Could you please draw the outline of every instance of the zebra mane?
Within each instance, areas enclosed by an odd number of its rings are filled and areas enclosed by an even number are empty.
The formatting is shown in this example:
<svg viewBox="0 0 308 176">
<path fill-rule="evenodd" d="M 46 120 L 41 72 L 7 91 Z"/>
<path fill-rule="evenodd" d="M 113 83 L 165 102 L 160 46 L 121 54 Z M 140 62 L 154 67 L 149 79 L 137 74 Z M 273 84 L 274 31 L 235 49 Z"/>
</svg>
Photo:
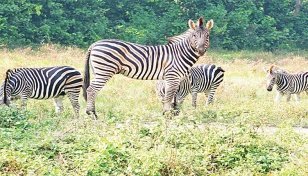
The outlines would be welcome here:
<svg viewBox="0 0 308 176">
<path fill-rule="evenodd" d="M 288 74 L 288 72 L 281 68 L 277 66 L 273 65 L 272 65 L 269 70 L 271 74 L 273 71 L 275 73 Z"/>
<path fill-rule="evenodd" d="M 194 31 L 193 29 L 189 28 L 188 30 L 179 35 L 171 37 L 168 37 L 168 43 L 166 44 L 170 44 L 177 43 L 191 35 Z"/>
</svg>

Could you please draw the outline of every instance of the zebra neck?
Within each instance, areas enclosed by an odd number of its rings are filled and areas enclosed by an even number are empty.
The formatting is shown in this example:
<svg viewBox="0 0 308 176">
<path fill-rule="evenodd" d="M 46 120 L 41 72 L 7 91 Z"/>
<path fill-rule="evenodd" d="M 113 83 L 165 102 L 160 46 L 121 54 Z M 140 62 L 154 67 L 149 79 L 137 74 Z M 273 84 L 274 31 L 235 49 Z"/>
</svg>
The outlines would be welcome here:
<svg viewBox="0 0 308 176">
<path fill-rule="evenodd" d="M 291 86 L 292 82 L 290 78 L 291 75 L 283 74 L 281 74 L 277 76 L 276 85 L 277 83 L 277 90 L 284 91 L 288 90 L 292 85 Z"/>
<path fill-rule="evenodd" d="M 175 58 L 174 58 L 175 60 L 180 62 L 184 64 L 189 66 L 189 68 L 193 66 L 194 63 L 196 63 L 200 56 L 197 55 L 195 50 L 186 37 L 185 39 L 184 39 L 177 43 L 170 44 L 170 47 L 174 54 Z"/>
</svg>

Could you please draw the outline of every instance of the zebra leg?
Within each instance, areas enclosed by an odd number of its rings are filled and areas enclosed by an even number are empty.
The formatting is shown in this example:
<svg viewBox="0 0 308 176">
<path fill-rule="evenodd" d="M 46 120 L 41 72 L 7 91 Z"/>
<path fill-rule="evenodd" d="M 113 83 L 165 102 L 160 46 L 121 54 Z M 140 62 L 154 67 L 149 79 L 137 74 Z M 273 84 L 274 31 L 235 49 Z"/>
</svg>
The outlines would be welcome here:
<svg viewBox="0 0 308 176">
<path fill-rule="evenodd" d="M 180 100 L 179 98 L 179 103 L 178 104 L 182 105 L 185 100 L 185 98 L 181 98 Z"/>
<path fill-rule="evenodd" d="M 56 111 L 57 114 L 61 113 L 63 110 L 63 106 L 62 99 L 63 101 L 63 96 L 57 96 L 59 97 L 54 97 L 53 99 Z"/>
<path fill-rule="evenodd" d="M 197 92 L 192 92 L 192 106 L 196 108 L 197 94 Z"/>
<path fill-rule="evenodd" d="M 166 84 L 164 102 L 164 107 L 163 114 L 164 114 L 169 111 L 171 110 L 172 106 L 172 101 L 176 95 L 176 92 L 178 88 L 180 81 L 180 79 L 167 80 L 167 77 L 166 80 Z"/>
<path fill-rule="evenodd" d="M 283 93 L 278 91 L 276 97 L 274 101 L 277 102 L 282 98 L 283 94 Z"/>
<path fill-rule="evenodd" d="M 298 94 L 295 94 L 295 99 L 296 101 L 300 101 L 300 93 L 296 93 Z"/>
<path fill-rule="evenodd" d="M 79 115 L 79 111 L 80 107 L 78 100 L 79 96 L 79 91 L 77 92 L 67 92 L 68 97 L 73 107 L 75 114 L 75 115 L 78 119 Z"/>
<path fill-rule="evenodd" d="M 287 93 L 287 102 L 289 102 L 291 98 L 291 94 L 289 93 Z"/>
<path fill-rule="evenodd" d="M 110 73 L 109 75 L 99 75 L 94 73 L 95 75 L 95 77 L 88 88 L 87 89 L 87 102 L 86 113 L 89 115 L 93 114 L 96 119 L 97 119 L 97 115 L 95 109 L 95 101 L 97 94 L 104 86 L 108 80 L 112 77 L 114 73 Z M 99 73 L 102 74 L 104 73 Z"/>
<path fill-rule="evenodd" d="M 21 95 L 20 98 L 21 104 L 21 108 L 26 109 L 27 105 L 27 103 L 28 97 L 26 93 L 25 93 Z"/>
<path fill-rule="evenodd" d="M 216 89 L 215 87 L 215 89 L 211 90 L 213 89 L 209 90 L 210 91 L 206 94 L 208 94 L 207 97 L 206 105 L 208 105 L 214 102 L 214 96 Z"/>
</svg>

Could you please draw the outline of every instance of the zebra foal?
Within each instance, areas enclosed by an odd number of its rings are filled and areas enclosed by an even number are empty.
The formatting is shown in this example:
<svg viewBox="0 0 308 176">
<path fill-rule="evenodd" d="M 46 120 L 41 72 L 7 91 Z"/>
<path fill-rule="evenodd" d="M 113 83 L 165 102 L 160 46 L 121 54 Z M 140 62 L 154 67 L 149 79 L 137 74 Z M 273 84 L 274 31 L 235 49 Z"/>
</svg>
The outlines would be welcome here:
<svg viewBox="0 0 308 176">
<path fill-rule="evenodd" d="M 276 97 L 274 101 L 277 102 L 286 94 L 287 96 L 287 101 L 290 101 L 291 95 L 291 94 L 295 94 L 295 100 L 298 101 L 300 100 L 300 93 L 304 91 L 308 91 L 308 72 L 299 72 L 291 74 L 286 72 L 286 71 L 279 69 L 275 69 L 275 66 L 271 66 L 269 70 L 267 70 L 267 76 L 266 74 L 267 84 L 267 89 L 268 91 L 272 91 L 274 85 L 276 84 L 277 93 Z"/>
<path fill-rule="evenodd" d="M 171 109 L 171 103 L 181 79 L 187 75 L 188 71 L 200 56 L 204 55 L 209 45 L 209 30 L 213 25 L 213 20 L 208 21 L 204 27 L 204 18 L 199 18 L 196 23 L 190 20 L 188 22 L 191 32 L 177 42 L 171 42 L 166 45 L 152 46 L 146 46 L 113 39 L 107 39 L 98 41 L 92 44 L 89 48 L 86 56 L 84 80 L 84 97 L 87 102 L 87 114 L 93 114 L 97 117 L 95 110 L 95 99 L 97 94 L 114 74 L 122 74 L 131 78 L 145 80 L 166 80 L 166 85 L 164 101 L 164 113 Z M 90 84 L 89 66 L 93 69 L 94 78 Z"/>
<path fill-rule="evenodd" d="M 30 68 L 21 68 L 11 69 L 7 70 L 5 80 L 2 84 L 0 88 L 0 96 L 2 100 L 0 104 L 5 104 L 9 107 L 11 99 L 21 99 L 22 105 L 26 105 L 27 98 L 40 99 L 46 99 L 53 98 L 57 114 L 63 110 L 63 106 L 62 102 L 63 96 L 67 94 L 70 101 L 73 107 L 76 117 L 80 116 L 79 115 L 79 108 L 80 108 L 78 100 L 80 91 L 82 87 L 82 77 L 80 72 L 75 69 L 71 67 L 65 66 L 61 66 L 57 67 Z"/>
<path fill-rule="evenodd" d="M 197 94 L 200 93 L 204 93 L 207 97 L 206 105 L 213 103 L 216 90 L 223 80 L 225 71 L 220 67 L 215 66 L 217 65 L 211 64 L 207 64 L 205 65 L 201 64 L 191 68 L 189 75 L 184 78 L 180 83 L 175 96 L 175 100 L 174 104 L 182 103 L 185 99 L 185 98 L 190 92 L 192 95 L 192 104 L 195 108 L 196 106 Z M 160 97 L 164 97 L 165 92 L 165 88 L 166 82 L 163 80 L 158 80 L 156 86 L 156 91 L 158 96 Z"/>
</svg>

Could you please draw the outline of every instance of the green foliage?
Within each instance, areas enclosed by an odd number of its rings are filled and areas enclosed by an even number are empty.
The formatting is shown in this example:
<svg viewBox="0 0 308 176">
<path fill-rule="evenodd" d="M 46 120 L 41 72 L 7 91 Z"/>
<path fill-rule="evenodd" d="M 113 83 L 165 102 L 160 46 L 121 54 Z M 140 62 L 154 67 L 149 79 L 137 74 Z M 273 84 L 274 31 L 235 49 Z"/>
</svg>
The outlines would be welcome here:
<svg viewBox="0 0 308 176">
<path fill-rule="evenodd" d="M 129 153 L 125 151 L 121 151 L 118 147 L 114 146 L 110 143 L 105 150 L 101 151 L 101 155 L 98 157 L 94 164 L 94 168 L 88 171 L 87 175 L 91 176 L 100 175 L 103 173 L 106 174 L 110 174 L 119 175 L 127 170 L 128 165 Z"/>
<path fill-rule="evenodd" d="M 288 150 L 284 147 L 274 142 L 261 139 L 259 135 L 255 132 L 251 131 L 245 127 L 241 127 L 239 131 L 233 131 L 230 133 L 220 136 L 220 141 L 216 144 L 221 146 L 208 157 L 209 161 L 209 165 L 207 166 L 209 170 L 232 170 L 240 166 L 245 166 L 249 169 L 265 174 L 272 171 L 280 170 L 283 165 L 287 162 L 289 158 L 288 154 Z M 245 136 L 246 140 L 241 139 Z"/>
<path fill-rule="evenodd" d="M 7 107 L 1 106 L 0 109 L 0 128 L 10 128 L 14 127 L 23 129 L 24 128 L 29 127 L 27 126 L 29 125 L 27 121 L 31 116 L 32 118 L 32 113 L 23 109 L 18 108 L 15 106 Z"/>
<path fill-rule="evenodd" d="M 180 0 L 174 1 L 159 1 L 145 0 L 134 2 L 126 0 L 115 1 L 109 1 L 95 0 L 90 2 L 85 0 L 70 0 L 64 1 L 60 0 L 42 1 L 37 0 L 29 1 L 5 0 L 0 5 L 0 44 L 9 47 L 18 47 L 26 45 L 32 45 L 37 46 L 48 42 L 70 46 L 74 45 L 85 48 L 97 40 L 108 38 L 113 38 L 142 44 L 151 45 L 165 44 L 168 37 L 180 34 L 188 29 L 187 22 L 189 18 L 195 20 L 201 16 L 205 16 L 205 20 L 214 19 L 215 26 L 211 31 L 211 46 L 214 48 L 222 48 L 230 50 L 256 50 L 274 51 L 278 49 L 292 50 L 301 49 L 307 49 L 307 44 L 303 41 L 308 41 L 308 32 L 306 27 L 308 22 L 308 4 L 306 0 L 301 3 L 299 14 L 294 14 L 294 9 L 295 1 L 284 0 L 264 1 L 266 0 L 256 1 L 234 0 L 224 1 L 208 0 L 184 1 Z"/>
</svg>

